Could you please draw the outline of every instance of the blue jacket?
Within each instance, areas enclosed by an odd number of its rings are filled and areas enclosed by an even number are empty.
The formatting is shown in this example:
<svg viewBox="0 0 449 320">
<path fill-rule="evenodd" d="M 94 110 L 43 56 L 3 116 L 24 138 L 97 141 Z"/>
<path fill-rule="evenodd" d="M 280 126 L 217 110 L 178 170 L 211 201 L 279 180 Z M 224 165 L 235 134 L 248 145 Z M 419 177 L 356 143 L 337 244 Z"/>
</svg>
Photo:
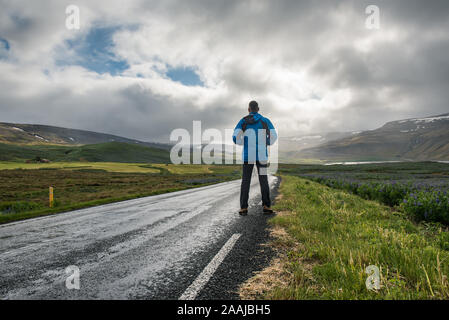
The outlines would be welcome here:
<svg viewBox="0 0 449 320">
<path fill-rule="evenodd" d="M 254 119 L 254 123 L 252 124 L 247 123 L 245 133 L 242 129 L 245 122 L 245 118 L 242 118 L 234 129 L 233 138 L 234 143 L 244 146 L 243 151 L 242 158 L 244 162 L 267 161 L 268 159 L 267 145 L 273 145 L 277 139 L 277 134 L 273 125 L 269 119 L 264 117 L 256 112 L 251 112 L 250 115 L 252 115 Z M 265 123 L 270 131 L 270 140 L 267 136 L 265 139 L 259 139 L 265 130 L 258 131 L 258 129 L 263 129 L 264 127 L 262 121 Z"/>
</svg>

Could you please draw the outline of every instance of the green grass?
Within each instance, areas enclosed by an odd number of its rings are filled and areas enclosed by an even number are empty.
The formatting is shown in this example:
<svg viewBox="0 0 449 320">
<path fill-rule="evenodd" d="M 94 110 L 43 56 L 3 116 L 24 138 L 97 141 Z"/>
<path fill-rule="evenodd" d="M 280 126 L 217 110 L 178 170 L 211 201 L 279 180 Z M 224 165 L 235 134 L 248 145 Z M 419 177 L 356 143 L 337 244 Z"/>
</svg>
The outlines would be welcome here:
<svg viewBox="0 0 449 320">
<path fill-rule="evenodd" d="M 343 174 L 347 176 L 353 176 L 360 177 L 366 180 L 378 179 L 379 177 L 398 178 L 404 177 L 411 178 L 416 175 L 440 175 L 437 177 L 449 177 L 449 164 L 434 162 L 399 162 L 397 163 L 360 164 L 356 165 L 331 165 L 309 164 L 304 164 L 300 165 L 296 164 L 280 164 L 279 169 L 280 173 L 300 175 L 305 174 Z"/>
<path fill-rule="evenodd" d="M 42 170 L 47 169 L 58 169 L 76 171 L 102 170 L 110 172 L 146 173 L 159 173 L 160 171 L 158 168 L 151 165 L 144 165 L 140 163 L 129 163 L 107 162 L 56 162 L 45 164 L 47 163 L 33 163 L 11 162 L 0 162 L 0 170 L 28 169 L 38 169 Z"/>
<path fill-rule="evenodd" d="M 162 168 L 167 170 L 171 173 L 177 174 L 192 173 L 200 174 L 201 173 L 205 174 L 212 173 L 211 169 L 209 168 L 212 166 L 202 165 L 187 165 L 189 164 L 184 165 L 164 164 L 156 164 L 152 166 L 155 167 Z"/>
<path fill-rule="evenodd" d="M 24 145 L 0 144 L 0 161 L 19 161 L 30 160 L 39 157 L 55 161 L 76 162 L 80 161 L 101 162 L 117 162 L 140 163 L 168 163 L 170 160 L 169 155 L 169 151 L 161 149 L 125 143 L 113 142 L 108 143 L 94 144 L 89 145 L 77 146 L 43 145 Z"/>
<path fill-rule="evenodd" d="M 354 165 L 319 166 L 315 165 L 289 165 L 281 166 L 280 170 L 281 174 L 296 175 L 326 185 L 333 188 L 346 190 L 368 200 L 376 200 L 392 207 L 396 210 L 406 212 L 410 218 L 416 221 L 425 221 L 438 222 L 449 225 L 448 199 L 449 195 L 449 164 L 432 162 L 404 162 L 402 163 L 389 163 Z"/>
<path fill-rule="evenodd" d="M 0 223 L 4 223 L 34 217 L 88 207 L 102 204 L 191 188 L 240 178 L 240 172 L 237 166 L 218 166 L 208 165 L 186 166 L 143 164 L 109 163 L 78 163 L 24 164 L 7 162 L 9 163 L 0 163 L 0 178 Z M 48 186 L 54 187 L 55 201 L 55 208 L 48 208 Z M 26 169 L 17 169 L 17 166 L 31 166 Z"/>
<path fill-rule="evenodd" d="M 263 297 L 270 299 L 449 299 L 449 288 L 447 277 L 449 273 L 449 233 L 437 224 L 415 224 L 404 215 L 376 202 L 365 200 L 341 190 L 336 190 L 295 176 L 283 175 L 281 189 L 282 197 L 275 206 L 277 210 L 284 213 L 272 218 L 271 223 L 286 230 L 291 239 L 283 240 L 287 251 L 284 263 L 285 272 L 288 276 L 288 286 L 271 288 Z M 370 265 L 376 265 L 381 271 L 381 288 L 378 292 L 367 290 L 365 283 L 366 279 L 365 268 Z"/>
</svg>

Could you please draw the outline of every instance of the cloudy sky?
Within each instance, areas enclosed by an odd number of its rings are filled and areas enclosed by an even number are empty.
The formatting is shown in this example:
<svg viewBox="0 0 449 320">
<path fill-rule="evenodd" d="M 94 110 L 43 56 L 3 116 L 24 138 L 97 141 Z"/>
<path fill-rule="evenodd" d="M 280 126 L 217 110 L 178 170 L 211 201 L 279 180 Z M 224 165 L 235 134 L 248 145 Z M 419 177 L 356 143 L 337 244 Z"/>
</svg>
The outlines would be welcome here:
<svg viewBox="0 0 449 320">
<path fill-rule="evenodd" d="M 48 124 L 110 133 L 148 141 L 167 141 L 171 130 L 178 128 L 192 128 L 192 120 L 201 120 L 204 128 L 232 128 L 245 113 L 249 101 L 255 99 L 260 103 L 262 114 L 270 118 L 282 136 L 329 131 L 344 131 L 373 129 L 390 120 L 439 114 L 449 112 L 449 1 L 393 0 L 350 1 L 214 0 L 192 1 L 188 0 L 122 1 L 0 0 L 0 121 L 8 122 Z M 66 28 L 66 7 L 74 4 L 80 8 L 80 30 Z M 377 5 L 380 10 L 380 29 L 367 29 L 365 8 L 369 5 Z"/>
</svg>

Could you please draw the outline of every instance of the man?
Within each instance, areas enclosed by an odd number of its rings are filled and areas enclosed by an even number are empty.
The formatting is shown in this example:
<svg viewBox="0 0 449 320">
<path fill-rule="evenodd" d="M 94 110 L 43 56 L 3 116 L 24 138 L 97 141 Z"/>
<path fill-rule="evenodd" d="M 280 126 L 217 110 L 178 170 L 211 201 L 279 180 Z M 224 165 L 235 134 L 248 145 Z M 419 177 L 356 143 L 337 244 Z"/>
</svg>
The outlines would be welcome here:
<svg viewBox="0 0 449 320">
<path fill-rule="evenodd" d="M 261 190 L 263 206 L 263 212 L 267 214 L 272 214 L 270 194 L 267 172 L 268 160 L 268 156 L 267 145 L 273 145 L 277 138 L 277 134 L 271 121 L 259 114 L 259 107 L 257 101 L 250 101 L 248 109 L 249 115 L 241 119 L 234 130 L 233 139 L 234 143 L 244 146 L 243 151 L 243 174 L 241 186 L 240 203 L 239 215 L 247 215 L 248 211 L 248 203 L 249 191 L 254 164 L 256 164 L 258 173 Z"/>
</svg>

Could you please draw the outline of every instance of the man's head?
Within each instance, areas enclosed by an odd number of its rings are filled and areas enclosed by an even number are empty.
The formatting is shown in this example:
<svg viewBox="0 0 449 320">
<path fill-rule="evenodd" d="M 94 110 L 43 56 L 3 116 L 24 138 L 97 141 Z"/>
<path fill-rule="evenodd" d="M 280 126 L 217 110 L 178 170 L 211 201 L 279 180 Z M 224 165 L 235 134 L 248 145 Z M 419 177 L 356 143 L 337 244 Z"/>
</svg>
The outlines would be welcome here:
<svg viewBox="0 0 449 320">
<path fill-rule="evenodd" d="M 249 103 L 248 112 L 257 112 L 259 111 L 259 107 L 257 102 L 256 101 L 252 101 Z"/>
</svg>

